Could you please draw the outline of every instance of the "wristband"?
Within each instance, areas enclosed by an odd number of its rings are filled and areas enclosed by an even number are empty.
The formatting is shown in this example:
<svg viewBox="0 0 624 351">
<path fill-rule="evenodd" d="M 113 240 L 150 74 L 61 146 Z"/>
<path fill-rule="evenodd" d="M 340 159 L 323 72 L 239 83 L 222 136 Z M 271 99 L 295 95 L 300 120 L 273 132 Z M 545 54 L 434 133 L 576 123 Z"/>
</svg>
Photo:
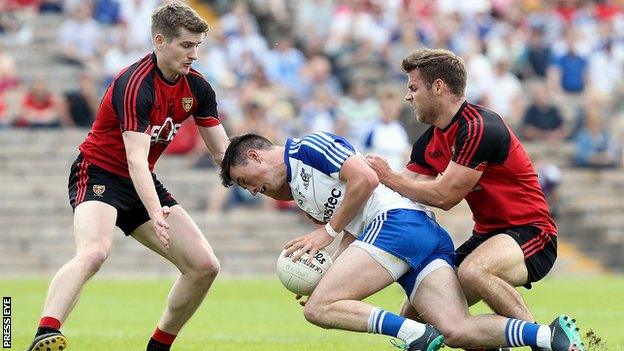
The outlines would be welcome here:
<svg viewBox="0 0 624 351">
<path fill-rule="evenodd" d="M 326 222 L 325 229 L 326 231 L 330 237 L 334 238 L 340 233 L 333 229 L 329 222 L 327 224 Z"/>
</svg>

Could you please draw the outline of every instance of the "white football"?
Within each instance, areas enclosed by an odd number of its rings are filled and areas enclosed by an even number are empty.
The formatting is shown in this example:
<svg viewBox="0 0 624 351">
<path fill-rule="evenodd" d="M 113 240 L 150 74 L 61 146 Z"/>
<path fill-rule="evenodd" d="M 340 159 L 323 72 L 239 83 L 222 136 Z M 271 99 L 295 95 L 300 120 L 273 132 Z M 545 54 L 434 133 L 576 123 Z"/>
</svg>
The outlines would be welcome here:
<svg viewBox="0 0 624 351">
<path fill-rule="evenodd" d="M 305 295 L 310 295 L 322 277 L 332 264 L 331 256 L 326 250 L 321 249 L 310 262 L 307 261 L 308 253 L 305 254 L 295 262 L 292 261 L 292 254 L 288 257 L 284 256 L 285 250 L 280 253 L 277 262 L 277 271 L 279 279 L 284 286 L 290 291 L 296 294 Z"/>
</svg>

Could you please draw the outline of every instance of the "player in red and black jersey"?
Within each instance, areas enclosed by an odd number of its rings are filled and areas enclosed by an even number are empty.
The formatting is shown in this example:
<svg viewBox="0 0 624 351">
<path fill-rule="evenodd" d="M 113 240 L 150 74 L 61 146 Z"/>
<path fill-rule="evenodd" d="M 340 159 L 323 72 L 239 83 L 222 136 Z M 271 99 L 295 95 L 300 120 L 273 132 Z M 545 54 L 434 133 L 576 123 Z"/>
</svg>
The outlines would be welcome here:
<svg viewBox="0 0 624 351">
<path fill-rule="evenodd" d="M 80 154 L 71 169 L 69 183 L 69 199 L 74 212 L 74 229 L 77 245 L 77 254 L 60 269 L 51 282 L 37 333 L 29 350 L 64 350 L 68 341 L 60 332 L 61 323 L 65 321 L 75 304 L 86 281 L 98 271 L 110 252 L 115 225 L 144 245 L 172 262 L 182 273 L 170 292 L 165 310 L 147 347 L 148 351 L 169 350 L 177 334 L 199 306 L 218 273 L 219 263 L 210 245 L 191 218 L 162 185 L 153 172 L 154 164 L 175 136 L 183 121 L 192 117 L 215 162 L 220 162 L 229 141 L 218 119 L 215 93 L 207 81 L 190 66 L 197 58 L 198 47 L 208 31 L 208 25 L 190 6 L 174 3 L 157 8 L 152 15 L 152 35 L 154 51 L 119 73 L 106 92 L 98 110 L 95 122 L 85 141 L 80 146 Z"/>
<path fill-rule="evenodd" d="M 544 277 L 552 267 L 556 258 L 556 226 L 549 212 L 545 198 L 528 155 L 514 134 L 495 112 L 465 101 L 466 71 L 462 60 L 451 52 L 444 50 L 422 49 L 406 57 L 401 64 L 408 77 L 408 92 L 405 98 L 412 106 L 419 121 L 432 126 L 414 143 L 410 162 L 402 173 L 394 173 L 383 159 L 375 155 L 368 155 L 367 160 L 384 184 L 416 202 L 448 210 L 465 198 L 471 210 L 475 224 L 472 237 L 456 250 L 458 275 L 469 305 L 483 299 L 497 314 L 525 320 L 535 320 L 515 287 L 526 286 Z M 404 304 L 403 314 L 413 317 L 418 315 L 409 304 Z M 418 311 L 422 316 L 427 311 Z"/>
</svg>

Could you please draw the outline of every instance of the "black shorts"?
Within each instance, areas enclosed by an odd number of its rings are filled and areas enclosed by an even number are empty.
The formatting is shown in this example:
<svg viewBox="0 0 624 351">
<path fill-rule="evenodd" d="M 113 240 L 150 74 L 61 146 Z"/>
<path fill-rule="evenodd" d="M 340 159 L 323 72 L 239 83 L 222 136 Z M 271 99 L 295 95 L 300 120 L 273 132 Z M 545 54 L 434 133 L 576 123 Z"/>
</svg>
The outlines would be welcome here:
<svg viewBox="0 0 624 351">
<path fill-rule="evenodd" d="M 126 235 L 130 235 L 136 228 L 150 220 L 149 216 L 138 195 L 130 178 L 124 177 L 107 171 L 83 159 L 81 153 L 71 166 L 68 187 L 70 204 L 74 210 L 80 203 L 88 201 L 99 201 L 111 205 L 117 209 L 117 217 L 116 224 Z M 177 202 L 152 173 L 158 197 L 162 206 L 175 206 Z"/>
<path fill-rule="evenodd" d="M 490 238 L 497 234 L 505 234 L 513 238 L 518 244 L 523 251 L 528 272 L 528 282 L 523 286 L 530 290 L 532 282 L 540 281 L 550 270 L 553 266 L 557 256 L 557 236 L 548 234 L 538 227 L 527 225 L 492 232 L 482 235 L 474 234 L 456 250 L 455 266 L 458 267 L 468 255 L 474 251 L 477 247 Z"/>
</svg>

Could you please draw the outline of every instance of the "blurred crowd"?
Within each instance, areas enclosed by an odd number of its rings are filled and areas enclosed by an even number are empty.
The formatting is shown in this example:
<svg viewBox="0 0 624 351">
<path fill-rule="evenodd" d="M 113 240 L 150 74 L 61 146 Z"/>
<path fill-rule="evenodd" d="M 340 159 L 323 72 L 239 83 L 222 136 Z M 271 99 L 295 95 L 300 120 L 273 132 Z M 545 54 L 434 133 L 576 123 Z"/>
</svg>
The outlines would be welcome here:
<svg viewBox="0 0 624 351">
<path fill-rule="evenodd" d="M 243 0 L 190 1 L 212 26 L 200 50 L 199 59 L 194 65 L 216 89 L 221 119 L 230 133 L 257 132 L 278 141 L 320 129 L 345 135 L 364 152 L 375 152 L 389 159 L 394 169 L 401 169 L 408 158 L 410 145 L 426 127 L 417 123 L 404 101 L 406 79 L 400 68 L 401 59 L 419 46 L 448 48 L 464 58 L 468 72 L 467 100 L 495 109 L 524 141 L 539 142 L 555 147 L 566 142 L 577 146 L 570 162 L 579 167 L 608 168 L 621 166 L 624 123 L 624 1 L 450 0 Z M 89 127 L 103 91 L 118 72 L 150 50 L 150 15 L 160 0 L 0 0 L 0 128 Z M 45 31 L 55 31 L 54 58 L 42 73 L 28 75 L 33 68 L 20 65 L 13 49 L 26 48 L 38 37 L 33 24 L 44 16 L 61 16 L 60 26 Z M 192 126 L 185 125 L 169 151 L 180 154 L 196 152 L 197 136 Z M 62 67 L 73 67 L 79 71 L 69 89 L 59 92 L 46 73 Z M 219 212 L 224 204 L 210 204 Z"/>
</svg>

